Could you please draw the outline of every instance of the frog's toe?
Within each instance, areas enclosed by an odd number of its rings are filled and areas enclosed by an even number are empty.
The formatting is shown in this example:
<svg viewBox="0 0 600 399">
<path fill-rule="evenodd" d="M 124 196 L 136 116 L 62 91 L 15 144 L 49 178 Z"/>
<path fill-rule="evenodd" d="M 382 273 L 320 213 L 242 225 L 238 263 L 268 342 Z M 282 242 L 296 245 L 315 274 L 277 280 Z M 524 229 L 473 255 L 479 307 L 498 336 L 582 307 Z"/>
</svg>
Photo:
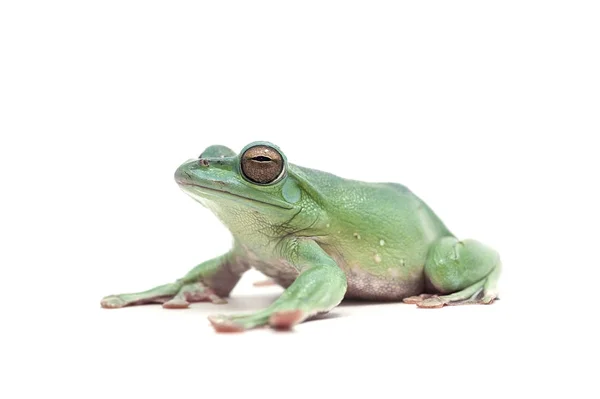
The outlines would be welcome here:
<svg viewBox="0 0 600 399">
<path fill-rule="evenodd" d="M 224 333 L 243 332 L 245 329 L 243 325 L 234 321 L 230 317 L 223 315 L 212 315 L 207 318 L 217 333 Z"/>
<path fill-rule="evenodd" d="M 214 293 L 212 289 L 199 282 L 185 285 L 179 290 L 177 294 L 163 304 L 163 308 L 170 309 L 179 309 L 188 308 L 191 302 L 201 302 L 208 301 L 214 304 L 223 304 L 228 302 Z"/>
<path fill-rule="evenodd" d="M 109 295 L 111 296 L 104 297 L 101 301 L 101 306 L 102 308 L 111 309 L 119 308 L 123 307 L 127 305 L 127 302 L 122 298 L 118 295 Z"/>
<path fill-rule="evenodd" d="M 420 308 L 440 308 L 444 306 L 450 306 L 472 304 L 491 304 L 498 297 L 498 293 L 494 286 L 487 286 L 487 280 L 485 279 L 460 291 L 446 295 L 431 295 L 423 294 L 419 296 L 411 297 L 405 299 L 403 302 L 415 304 Z M 485 289 L 489 287 L 491 289 Z"/>
<path fill-rule="evenodd" d="M 420 308 L 440 308 L 448 304 L 444 297 L 439 297 L 438 295 L 430 294 L 420 294 L 420 295 L 408 297 L 403 299 L 403 302 L 409 304 L 413 304 Z"/>
<path fill-rule="evenodd" d="M 420 295 L 408 297 L 403 299 L 403 302 L 409 304 L 417 304 L 422 302 L 427 299 L 432 297 L 434 295 L 430 294 L 420 294 Z"/>
<path fill-rule="evenodd" d="M 219 314 L 210 316 L 208 319 L 217 332 L 238 332 L 259 327 L 270 326 L 277 329 L 289 329 L 295 324 L 303 319 L 303 314 L 298 314 L 296 310 L 290 311 L 276 311 L 265 309 L 266 310 L 248 314 L 226 315 Z"/>
<path fill-rule="evenodd" d="M 422 294 L 420 295 L 407 298 L 403 299 L 404 303 L 415 304 L 418 308 L 422 308 L 433 309 L 441 308 L 447 305 L 456 305 L 470 303 L 477 303 L 472 300 L 457 300 L 451 301 L 450 296 L 441 296 L 430 294 Z"/>
<path fill-rule="evenodd" d="M 498 291 L 494 289 L 495 290 L 485 291 L 484 290 L 484 294 L 480 301 L 483 304 L 490 304 L 494 303 L 495 300 L 499 299 L 498 295 Z"/>
<path fill-rule="evenodd" d="M 303 321 L 306 317 L 305 313 L 300 310 L 289 310 L 287 311 L 281 311 L 273 313 L 269 318 L 269 325 L 273 328 L 277 330 L 290 330 L 297 324 Z"/>
<path fill-rule="evenodd" d="M 447 302 L 441 298 L 437 296 L 433 295 L 417 303 L 416 302 L 417 307 L 422 308 L 440 308 L 447 304 Z"/>
<path fill-rule="evenodd" d="M 239 332 L 258 327 L 269 326 L 277 330 L 290 330 L 297 324 L 303 321 L 307 317 L 306 313 L 300 310 L 294 309 L 295 310 L 271 311 L 263 311 L 252 314 L 232 315 L 228 316 L 219 314 L 210 316 L 208 318 L 216 332 Z"/>
<path fill-rule="evenodd" d="M 174 298 L 169 300 L 162 304 L 162 307 L 166 309 L 184 309 L 189 307 L 190 303 L 183 299 Z"/>
</svg>

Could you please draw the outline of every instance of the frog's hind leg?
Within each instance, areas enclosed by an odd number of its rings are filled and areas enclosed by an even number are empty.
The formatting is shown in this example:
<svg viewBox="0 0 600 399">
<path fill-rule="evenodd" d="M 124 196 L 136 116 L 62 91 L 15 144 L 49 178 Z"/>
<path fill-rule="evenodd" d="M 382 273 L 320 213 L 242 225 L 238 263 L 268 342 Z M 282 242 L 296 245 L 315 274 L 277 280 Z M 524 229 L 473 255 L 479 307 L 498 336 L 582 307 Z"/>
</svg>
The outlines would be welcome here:
<svg viewBox="0 0 600 399">
<path fill-rule="evenodd" d="M 477 303 L 490 304 L 498 297 L 497 284 L 501 268 L 500 258 L 496 251 L 474 240 L 459 241 L 453 237 L 444 237 L 432 246 L 429 252 L 425 267 L 425 273 L 428 280 L 439 294 L 426 294 L 405 298 L 403 302 L 415 304 L 419 307 L 428 308 L 437 308 L 449 305 L 472 304 Z"/>
</svg>

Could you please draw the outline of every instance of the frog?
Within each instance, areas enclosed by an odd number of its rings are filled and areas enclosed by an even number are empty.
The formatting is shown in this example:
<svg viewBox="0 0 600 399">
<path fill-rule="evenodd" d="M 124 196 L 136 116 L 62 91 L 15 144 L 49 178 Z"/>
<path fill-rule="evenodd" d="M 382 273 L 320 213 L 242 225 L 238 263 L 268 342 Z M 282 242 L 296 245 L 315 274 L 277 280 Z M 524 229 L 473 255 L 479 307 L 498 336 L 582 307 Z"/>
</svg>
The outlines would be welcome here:
<svg viewBox="0 0 600 399">
<path fill-rule="evenodd" d="M 106 296 L 101 301 L 101 307 L 111 309 L 157 302 L 167 309 L 185 309 L 195 302 L 224 303 L 245 272 L 254 268 L 285 289 L 267 308 L 255 312 L 230 315 L 216 312 L 207 318 L 217 332 L 240 332 L 259 327 L 287 330 L 306 320 L 317 318 L 337 307 L 344 299 L 383 302 L 402 302 L 422 308 L 441 308 L 448 305 L 491 304 L 497 299 L 501 262 L 498 252 L 477 240 L 456 238 L 428 205 L 402 184 L 357 181 L 289 163 L 283 151 L 274 144 L 266 141 L 256 141 L 247 145 L 238 153 L 223 145 L 210 145 L 199 156 L 182 163 L 174 173 L 175 181 L 184 193 L 214 213 L 234 237 L 231 251 L 200 263 L 179 279 L 144 291 Z"/>
</svg>

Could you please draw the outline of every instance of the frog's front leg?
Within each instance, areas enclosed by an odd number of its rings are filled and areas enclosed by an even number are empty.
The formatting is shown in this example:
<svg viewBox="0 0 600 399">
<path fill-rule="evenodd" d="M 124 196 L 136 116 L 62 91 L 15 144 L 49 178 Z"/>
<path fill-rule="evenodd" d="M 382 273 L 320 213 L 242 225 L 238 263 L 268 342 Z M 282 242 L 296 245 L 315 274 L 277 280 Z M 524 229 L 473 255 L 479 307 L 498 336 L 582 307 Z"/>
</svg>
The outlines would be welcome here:
<svg viewBox="0 0 600 399">
<path fill-rule="evenodd" d="M 500 259 L 498 253 L 492 249 L 474 240 L 468 240 L 460 241 L 453 237 L 443 237 L 430 248 L 425 266 L 425 274 L 429 281 L 440 295 L 434 294 L 426 294 L 405 298 L 404 302 L 411 303 L 423 308 L 437 308 L 449 305 L 471 304 L 475 303 L 488 304 L 492 303 L 498 297 L 497 284 L 501 269 Z"/>
<path fill-rule="evenodd" d="M 240 261 L 232 252 L 199 264 L 183 277 L 174 282 L 159 286 L 143 292 L 111 295 L 102 299 L 101 306 L 105 308 L 115 308 L 152 303 L 162 303 L 165 308 L 187 308 L 190 302 L 209 301 L 216 303 L 227 303 L 222 297 L 227 297 L 248 267 L 246 263 Z"/>
<path fill-rule="evenodd" d="M 267 325 L 277 329 L 288 329 L 314 315 L 329 311 L 341 302 L 347 289 L 346 275 L 331 257 L 325 253 L 319 245 L 310 239 L 300 239 L 298 240 L 290 240 L 285 247 L 289 249 L 289 254 L 284 255 L 287 261 L 300 270 L 299 276 L 272 305 L 261 311 L 252 314 L 231 316 L 223 315 L 215 315 L 208 318 L 217 332 L 236 332 L 260 326 Z"/>
</svg>

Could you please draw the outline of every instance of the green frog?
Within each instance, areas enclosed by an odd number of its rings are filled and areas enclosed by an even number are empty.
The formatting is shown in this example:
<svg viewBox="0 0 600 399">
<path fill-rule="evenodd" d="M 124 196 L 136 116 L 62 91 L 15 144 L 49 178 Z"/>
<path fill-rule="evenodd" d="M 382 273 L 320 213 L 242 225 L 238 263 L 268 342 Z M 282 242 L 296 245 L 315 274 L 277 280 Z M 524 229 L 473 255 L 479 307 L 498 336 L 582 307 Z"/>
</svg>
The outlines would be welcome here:
<svg viewBox="0 0 600 399">
<path fill-rule="evenodd" d="M 446 305 L 479 303 L 490 304 L 498 297 L 497 284 L 502 266 L 497 251 L 475 240 L 458 240 L 424 201 L 402 185 L 394 183 L 371 183 L 345 179 L 328 173 L 291 164 L 277 146 L 268 142 L 252 142 L 238 154 L 223 145 L 210 146 L 197 158 L 185 162 L 175 171 L 175 181 L 184 192 L 214 213 L 230 231 L 233 237 L 233 248 L 227 253 L 199 264 L 179 280 L 141 292 L 107 296 L 100 302 L 103 308 L 113 308 L 159 302 L 165 308 L 186 308 L 191 302 L 206 301 L 223 303 L 244 273 L 251 268 L 257 269 L 285 289 L 282 295 L 264 310 L 249 314 L 209 316 L 209 320 L 217 332 L 237 332 L 261 326 L 285 330 L 311 317 L 330 311 L 345 298 L 379 301 L 402 301 L 423 308 L 440 308 Z"/>
</svg>

